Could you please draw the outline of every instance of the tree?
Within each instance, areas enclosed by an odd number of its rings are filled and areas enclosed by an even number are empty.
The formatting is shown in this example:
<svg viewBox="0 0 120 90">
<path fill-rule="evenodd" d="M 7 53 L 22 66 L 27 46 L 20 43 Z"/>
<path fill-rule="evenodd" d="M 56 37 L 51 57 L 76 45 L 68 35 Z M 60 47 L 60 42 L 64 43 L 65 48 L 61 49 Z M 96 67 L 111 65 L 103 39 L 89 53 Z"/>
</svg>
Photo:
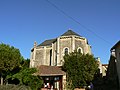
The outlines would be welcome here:
<svg viewBox="0 0 120 90">
<path fill-rule="evenodd" d="M 22 69 L 21 70 L 21 71 L 17 73 L 12 76 L 12 79 L 18 79 L 19 80 L 21 85 L 25 85 L 31 87 L 32 90 L 36 90 L 40 88 L 41 88 L 42 84 L 42 82 L 41 77 L 33 75 L 36 71 L 37 73 L 37 69 L 35 68 L 24 68 Z"/>
<path fill-rule="evenodd" d="M 19 49 L 15 48 L 12 46 L 10 46 L 6 44 L 1 43 L 0 46 L 0 68 L 1 82 L 3 82 L 2 80 L 4 79 L 1 77 L 5 77 L 4 78 L 17 68 L 21 65 L 20 64 L 22 58 L 20 57 L 22 57 L 20 53 Z M 0 83 L 2 84 L 4 83 Z"/>
<path fill-rule="evenodd" d="M 74 51 L 76 52 L 73 52 L 69 54 L 64 56 L 64 61 L 65 61 L 63 66 L 63 70 L 66 71 L 67 75 L 67 81 L 71 83 L 72 81 L 72 87 L 76 88 L 75 87 L 79 88 L 88 84 L 93 80 L 94 76 L 94 75 L 98 69 L 98 66 L 97 62 L 93 56 L 93 55 L 86 54 L 85 56 L 85 54 L 81 54 L 81 53 Z"/>
<path fill-rule="evenodd" d="M 20 62 L 21 66 L 21 69 L 25 68 L 29 68 L 30 63 L 30 59 L 26 58 L 28 59 L 23 59 L 21 63 Z"/>
<path fill-rule="evenodd" d="M 1 77 L 4 77 L 4 79 L 10 81 L 10 83 L 15 84 L 19 84 L 23 85 L 30 86 L 32 90 L 36 90 L 40 87 L 42 86 L 42 82 L 41 77 L 33 75 L 33 73 L 35 73 L 37 71 L 36 68 L 29 68 L 29 64 L 30 60 L 29 59 L 25 60 L 21 55 L 19 49 L 17 49 L 12 46 L 7 45 L 2 43 L 1 45 L 0 43 L 0 70 L 1 82 L 3 82 L 3 78 Z M 16 82 L 13 82 L 14 81 Z"/>
<path fill-rule="evenodd" d="M 39 90 L 37 89 L 41 88 L 42 84 L 42 80 L 40 76 L 37 76 L 33 74 L 37 72 L 37 69 L 35 68 L 29 68 L 30 60 L 31 59 L 23 59 L 20 64 L 20 66 L 21 66 L 19 71 L 13 75 L 11 75 L 7 78 L 10 82 L 11 81 L 12 84 L 18 84 L 28 86 L 33 90 Z"/>
</svg>

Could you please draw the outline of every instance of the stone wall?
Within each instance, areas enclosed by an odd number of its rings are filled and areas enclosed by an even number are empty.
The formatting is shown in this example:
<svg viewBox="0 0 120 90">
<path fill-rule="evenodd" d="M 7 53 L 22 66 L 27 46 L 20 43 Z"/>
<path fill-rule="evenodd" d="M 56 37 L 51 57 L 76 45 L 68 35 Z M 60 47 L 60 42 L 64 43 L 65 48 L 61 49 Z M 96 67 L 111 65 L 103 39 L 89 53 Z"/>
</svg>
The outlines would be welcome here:
<svg viewBox="0 0 120 90">
<path fill-rule="evenodd" d="M 88 54 L 87 53 L 91 54 L 91 50 L 90 46 L 87 42 L 87 40 L 83 37 L 76 36 L 72 35 L 74 36 L 70 35 L 72 36 L 62 36 L 58 37 L 56 42 L 55 42 L 50 45 L 46 46 L 40 46 L 36 48 L 34 52 L 33 51 L 31 57 L 35 56 L 34 57 L 36 58 L 31 59 L 32 63 L 35 63 L 35 66 L 40 65 L 50 65 L 50 60 L 51 60 L 51 64 L 53 66 L 57 65 L 58 66 L 62 66 L 62 65 L 64 62 L 63 57 L 65 54 L 64 55 L 65 49 L 66 48 L 68 48 L 68 52 L 70 53 L 79 48 L 81 49 L 84 54 Z M 52 55 L 51 59 L 50 58 L 50 50 L 52 50 Z"/>
<path fill-rule="evenodd" d="M 45 50 L 42 49 L 40 50 L 36 50 L 35 60 L 37 65 L 35 66 L 43 64 L 44 55 L 43 51 Z"/>
<path fill-rule="evenodd" d="M 68 51 L 71 52 L 72 51 L 72 47 L 71 49 L 72 45 L 71 47 L 72 43 L 71 38 L 63 38 L 65 39 L 60 39 L 59 46 L 59 59 L 58 63 L 62 64 L 63 61 L 64 63 L 63 59 L 64 53 L 64 49 L 67 48 L 68 48 Z M 61 61 L 62 61 L 62 62 L 61 63 Z"/>
<path fill-rule="evenodd" d="M 45 59 L 44 65 L 50 65 L 50 50 L 51 50 L 53 49 L 49 47 L 47 48 L 46 49 L 46 55 L 44 61 Z M 51 63 L 52 65 L 52 62 Z"/>
</svg>

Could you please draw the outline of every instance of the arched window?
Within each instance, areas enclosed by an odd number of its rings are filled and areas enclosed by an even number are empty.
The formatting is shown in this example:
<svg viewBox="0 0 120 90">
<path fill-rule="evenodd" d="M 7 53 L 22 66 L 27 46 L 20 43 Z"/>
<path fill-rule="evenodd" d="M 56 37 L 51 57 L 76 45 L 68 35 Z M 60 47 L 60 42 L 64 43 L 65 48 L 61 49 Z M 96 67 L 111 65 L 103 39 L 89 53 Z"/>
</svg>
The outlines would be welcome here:
<svg viewBox="0 0 120 90">
<path fill-rule="evenodd" d="M 65 48 L 64 50 L 64 54 L 67 55 L 68 53 L 68 48 Z"/>
<path fill-rule="evenodd" d="M 79 47 L 78 52 L 79 53 L 81 53 L 81 49 Z"/>
<path fill-rule="evenodd" d="M 83 53 L 82 48 L 80 46 L 77 50 L 78 53 Z"/>
</svg>

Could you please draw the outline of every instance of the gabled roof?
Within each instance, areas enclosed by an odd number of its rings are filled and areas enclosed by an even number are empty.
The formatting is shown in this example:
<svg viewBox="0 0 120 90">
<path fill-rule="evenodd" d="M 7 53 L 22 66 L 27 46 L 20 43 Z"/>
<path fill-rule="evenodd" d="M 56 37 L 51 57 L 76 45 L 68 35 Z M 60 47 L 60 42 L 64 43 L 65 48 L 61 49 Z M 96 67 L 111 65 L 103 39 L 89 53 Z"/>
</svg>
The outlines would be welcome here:
<svg viewBox="0 0 120 90">
<path fill-rule="evenodd" d="M 57 66 L 48 66 L 42 65 L 38 67 L 38 72 L 34 74 L 37 74 L 35 75 L 46 76 L 56 76 L 57 74 L 57 76 L 61 75 L 65 75 L 65 73 L 66 72 L 62 71 L 61 67 Z"/>
<path fill-rule="evenodd" d="M 111 50 L 115 49 L 119 44 L 120 46 L 120 39 L 111 49 Z"/>
<path fill-rule="evenodd" d="M 61 35 L 62 36 L 66 36 L 73 35 L 80 36 L 80 35 L 76 33 L 71 30 L 68 30 L 68 31 Z"/>
<path fill-rule="evenodd" d="M 52 43 L 53 43 L 57 40 L 55 39 L 48 39 L 50 40 L 45 40 L 44 42 L 37 46 L 45 46 L 52 45 Z"/>
</svg>

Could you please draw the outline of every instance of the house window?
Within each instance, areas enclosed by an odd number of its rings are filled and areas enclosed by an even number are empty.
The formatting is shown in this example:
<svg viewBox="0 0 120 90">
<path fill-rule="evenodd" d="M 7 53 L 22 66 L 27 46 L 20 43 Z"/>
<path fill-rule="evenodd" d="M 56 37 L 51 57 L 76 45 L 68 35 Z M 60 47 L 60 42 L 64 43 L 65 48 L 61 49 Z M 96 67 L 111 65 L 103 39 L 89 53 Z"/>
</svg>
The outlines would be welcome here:
<svg viewBox="0 0 120 90">
<path fill-rule="evenodd" d="M 58 77 L 54 77 L 54 80 L 57 81 L 61 78 Z"/>
<path fill-rule="evenodd" d="M 77 50 L 78 53 L 83 53 L 82 48 L 80 46 Z"/>
<path fill-rule="evenodd" d="M 68 48 L 65 48 L 64 50 L 64 54 L 67 55 L 68 53 Z"/>
</svg>

